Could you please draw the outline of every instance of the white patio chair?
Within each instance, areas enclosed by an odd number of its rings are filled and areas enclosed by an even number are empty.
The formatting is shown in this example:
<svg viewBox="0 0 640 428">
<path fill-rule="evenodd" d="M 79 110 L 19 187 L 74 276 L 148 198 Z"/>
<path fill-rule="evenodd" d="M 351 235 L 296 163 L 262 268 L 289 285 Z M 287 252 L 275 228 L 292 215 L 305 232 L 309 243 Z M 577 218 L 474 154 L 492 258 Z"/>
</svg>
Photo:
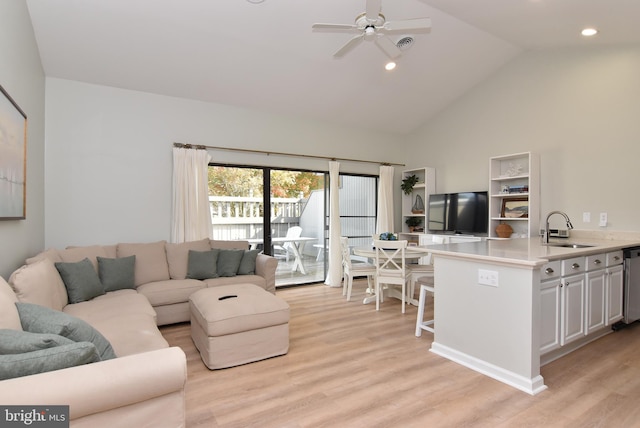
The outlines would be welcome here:
<svg viewBox="0 0 640 428">
<path fill-rule="evenodd" d="M 273 244 L 274 256 L 284 256 L 287 262 L 289 262 L 289 255 L 294 252 L 293 247 L 297 243 L 293 242 L 284 242 L 282 245 L 278 244 Z M 299 226 L 291 226 L 287 231 L 286 238 L 299 238 L 302 232 L 302 228 Z"/>
</svg>

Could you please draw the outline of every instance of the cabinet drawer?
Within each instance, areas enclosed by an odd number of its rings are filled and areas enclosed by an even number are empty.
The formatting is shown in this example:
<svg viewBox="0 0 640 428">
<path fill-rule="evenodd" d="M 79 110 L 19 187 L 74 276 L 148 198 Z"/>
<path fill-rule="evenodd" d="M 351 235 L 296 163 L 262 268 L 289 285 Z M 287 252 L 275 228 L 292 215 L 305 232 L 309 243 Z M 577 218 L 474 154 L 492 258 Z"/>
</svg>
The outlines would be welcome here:
<svg viewBox="0 0 640 428">
<path fill-rule="evenodd" d="M 624 263 L 623 262 L 623 252 L 624 251 L 621 250 L 612 252 L 606 254 L 606 266 L 612 266 L 620 264 Z"/>
<path fill-rule="evenodd" d="M 540 276 L 540 280 L 543 281 L 559 277 L 561 273 L 561 261 L 553 261 L 548 263 L 547 263 L 541 267 Z"/>
<path fill-rule="evenodd" d="M 589 271 L 605 268 L 606 262 L 606 255 L 601 253 L 602 254 L 598 254 L 586 256 L 586 270 Z"/>
<path fill-rule="evenodd" d="M 566 276 L 584 272 L 586 267 L 586 261 L 584 256 L 582 257 L 577 257 L 566 259 L 561 261 L 562 265 L 562 276 Z"/>
</svg>

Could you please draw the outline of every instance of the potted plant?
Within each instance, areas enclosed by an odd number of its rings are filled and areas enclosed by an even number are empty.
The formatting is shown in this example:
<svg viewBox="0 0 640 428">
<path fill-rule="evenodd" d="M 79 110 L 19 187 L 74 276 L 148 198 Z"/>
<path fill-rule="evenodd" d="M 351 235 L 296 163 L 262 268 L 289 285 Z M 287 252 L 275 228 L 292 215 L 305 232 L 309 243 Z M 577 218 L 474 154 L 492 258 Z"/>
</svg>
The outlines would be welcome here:
<svg viewBox="0 0 640 428">
<path fill-rule="evenodd" d="M 422 222 L 422 218 L 418 217 L 408 217 L 405 221 L 409 229 L 409 232 L 413 232 L 415 227 L 421 226 Z"/>
<path fill-rule="evenodd" d="M 406 177 L 402 180 L 401 188 L 406 195 L 408 195 L 412 192 L 413 188 L 418 181 L 420 179 L 414 174 L 413 174 Z"/>
</svg>

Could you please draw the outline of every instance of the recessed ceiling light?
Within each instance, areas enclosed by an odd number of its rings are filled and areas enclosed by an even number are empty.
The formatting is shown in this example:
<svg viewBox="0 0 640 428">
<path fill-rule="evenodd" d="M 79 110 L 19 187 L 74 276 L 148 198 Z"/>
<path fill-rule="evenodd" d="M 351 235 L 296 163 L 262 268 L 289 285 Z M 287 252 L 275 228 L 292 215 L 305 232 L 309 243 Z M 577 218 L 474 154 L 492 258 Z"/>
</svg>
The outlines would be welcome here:
<svg viewBox="0 0 640 428">
<path fill-rule="evenodd" d="M 598 32 L 599 31 L 593 28 L 586 28 L 582 30 L 581 34 L 584 36 L 588 37 L 596 35 Z"/>
<path fill-rule="evenodd" d="M 385 65 L 385 69 L 388 71 L 390 71 L 396 68 L 396 63 L 394 62 L 390 62 Z"/>
</svg>

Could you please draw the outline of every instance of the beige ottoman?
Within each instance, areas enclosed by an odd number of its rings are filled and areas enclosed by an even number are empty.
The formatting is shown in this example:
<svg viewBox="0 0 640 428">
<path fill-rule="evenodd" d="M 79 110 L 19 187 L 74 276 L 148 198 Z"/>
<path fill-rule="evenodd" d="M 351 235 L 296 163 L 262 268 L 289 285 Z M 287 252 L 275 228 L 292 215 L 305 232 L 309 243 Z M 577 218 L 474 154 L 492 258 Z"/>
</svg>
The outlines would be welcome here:
<svg viewBox="0 0 640 428">
<path fill-rule="evenodd" d="M 285 354 L 289 351 L 289 306 L 284 300 L 253 284 L 234 284 L 199 290 L 190 296 L 191 328 L 191 335 L 205 365 L 210 369 L 217 369 L 231 367 Z"/>
</svg>

